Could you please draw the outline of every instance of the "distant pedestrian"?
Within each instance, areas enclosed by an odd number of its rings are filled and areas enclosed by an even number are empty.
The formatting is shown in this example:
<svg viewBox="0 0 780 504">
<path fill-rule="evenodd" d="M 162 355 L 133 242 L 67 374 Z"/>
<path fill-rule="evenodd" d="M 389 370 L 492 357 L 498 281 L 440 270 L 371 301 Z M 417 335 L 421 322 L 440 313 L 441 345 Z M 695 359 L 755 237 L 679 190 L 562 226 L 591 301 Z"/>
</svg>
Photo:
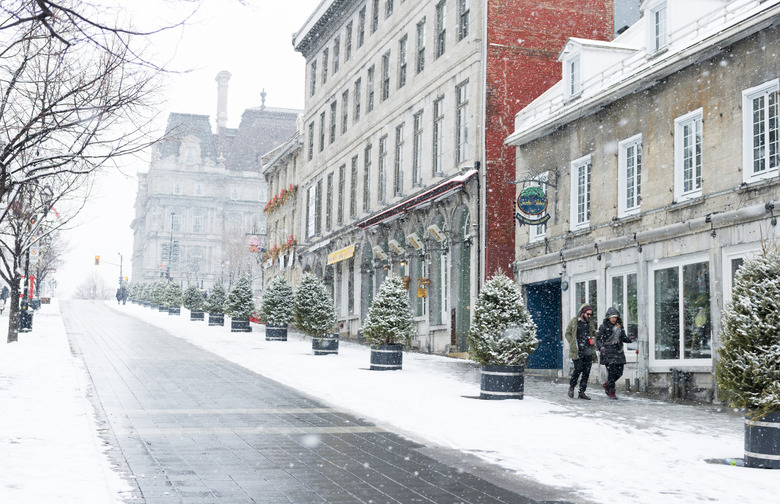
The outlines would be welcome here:
<svg viewBox="0 0 780 504">
<path fill-rule="evenodd" d="M 118 304 L 121 304 L 122 300 L 122 289 L 120 288 L 118 288 L 115 295 L 116 299 Z"/>
<path fill-rule="evenodd" d="M 0 294 L 0 299 L 5 302 L 10 296 L 10 292 L 8 288 L 8 286 L 3 286 L 2 291 Z"/>
<path fill-rule="evenodd" d="M 622 376 L 626 360 L 623 348 L 623 343 L 629 343 L 634 341 L 627 336 L 623 326 L 623 322 L 618 311 L 614 307 L 610 307 L 607 311 L 604 320 L 598 330 L 597 337 L 597 341 L 601 357 L 601 363 L 605 365 L 607 372 L 607 381 L 603 385 L 605 391 L 609 398 L 616 400 L 616 382 Z"/>
<path fill-rule="evenodd" d="M 569 345 L 569 355 L 574 364 L 571 375 L 568 396 L 572 399 L 579 379 L 579 388 L 578 399 L 591 400 L 585 393 L 592 365 L 597 359 L 595 348 L 596 332 L 596 325 L 591 320 L 593 313 L 592 307 L 584 304 L 580 309 L 578 316 L 571 320 L 565 331 L 565 337 Z"/>
</svg>

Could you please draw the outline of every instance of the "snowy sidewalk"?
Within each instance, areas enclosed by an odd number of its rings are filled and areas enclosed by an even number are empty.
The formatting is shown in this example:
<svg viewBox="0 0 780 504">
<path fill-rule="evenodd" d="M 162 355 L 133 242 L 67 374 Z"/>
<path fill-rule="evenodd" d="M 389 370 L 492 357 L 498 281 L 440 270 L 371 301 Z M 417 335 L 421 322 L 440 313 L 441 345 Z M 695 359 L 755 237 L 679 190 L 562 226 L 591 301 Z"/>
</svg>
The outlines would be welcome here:
<svg viewBox="0 0 780 504">
<path fill-rule="evenodd" d="M 600 390 L 590 389 L 592 401 L 572 400 L 566 397 L 567 384 L 557 384 L 543 378 L 527 377 L 524 400 L 486 401 L 475 399 L 479 394 L 479 367 L 473 363 L 434 355 L 404 353 L 403 371 L 381 372 L 369 371 L 369 348 L 342 340 L 338 356 L 312 356 L 310 340 L 291 333 L 287 342 L 265 342 L 262 326 L 253 325 L 254 333 L 230 333 L 228 321 L 225 327 L 209 327 L 203 322 L 190 322 L 186 309 L 177 317 L 131 304 L 120 306 L 110 303 L 115 309 L 153 324 L 233 362 L 425 444 L 463 451 L 548 485 L 572 488 L 572 500 L 643 503 L 738 502 L 775 502 L 777 497 L 778 472 L 707 463 L 706 460 L 743 457 L 743 421 L 739 415 L 710 406 L 679 405 L 629 395 L 612 402 Z"/>
</svg>

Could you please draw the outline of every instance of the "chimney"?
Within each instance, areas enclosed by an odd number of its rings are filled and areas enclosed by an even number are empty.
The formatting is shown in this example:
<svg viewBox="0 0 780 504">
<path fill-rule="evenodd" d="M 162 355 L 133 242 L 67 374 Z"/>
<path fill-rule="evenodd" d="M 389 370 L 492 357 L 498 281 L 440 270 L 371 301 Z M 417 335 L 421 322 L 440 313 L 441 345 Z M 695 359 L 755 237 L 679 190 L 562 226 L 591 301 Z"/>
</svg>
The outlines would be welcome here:
<svg viewBox="0 0 780 504">
<path fill-rule="evenodd" d="M 223 70 L 217 74 L 215 80 L 218 84 L 217 114 L 216 116 L 217 134 L 224 134 L 226 128 L 227 116 L 227 102 L 228 82 L 232 76 L 230 72 Z"/>
</svg>

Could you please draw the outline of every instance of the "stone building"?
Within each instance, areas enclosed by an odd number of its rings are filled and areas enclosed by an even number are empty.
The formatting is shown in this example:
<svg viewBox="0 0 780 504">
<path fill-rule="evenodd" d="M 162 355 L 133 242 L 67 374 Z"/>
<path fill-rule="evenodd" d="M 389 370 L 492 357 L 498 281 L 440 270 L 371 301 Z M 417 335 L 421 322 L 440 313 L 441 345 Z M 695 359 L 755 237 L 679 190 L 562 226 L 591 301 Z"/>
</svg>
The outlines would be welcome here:
<svg viewBox="0 0 780 504">
<path fill-rule="evenodd" d="M 564 78 L 516 115 L 515 130 L 506 143 L 517 147 L 518 218 L 516 275 L 526 289 L 529 308 L 539 316 L 542 343 L 537 353 L 548 360 L 549 367 L 566 373 L 570 361 L 560 331 L 584 302 L 594 306 L 599 323 L 608 306 L 617 307 L 638 343 L 627 348 L 629 366 L 624 377 L 645 390 L 706 400 L 716 395 L 712 374 L 717 355 L 721 311 L 730 297 L 734 273 L 746 256 L 760 252 L 762 242 L 777 240 L 775 203 L 780 195 L 778 136 L 778 78 L 780 74 L 780 1 L 698 0 L 686 2 L 649 0 L 641 2 L 642 18 L 611 43 L 571 38 L 560 54 Z M 534 194 L 534 185 L 546 192 L 546 211 Z"/>
<path fill-rule="evenodd" d="M 416 347 L 435 353 L 465 352 L 472 307 L 483 277 L 499 268 L 508 270 L 514 257 L 514 232 L 510 215 L 515 187 L 505 181 L 514 179 L 514 153 L 502 141 L 510 133 L 513 114 L 556 80 L 560 72 L 555 57 L 570 34 L 609 39 L 612 35 L 612 1 L 589 1 L 560 5 L 545 1 L 491 0 L 476 3 L 468 0 L 395 1 L 391 0 L 324 0 L 293 38 L 293 45 L 306 59 L 306 98 L 298 202 L 302 227 L 296 253 L 301 267 L 317 273 L 332 287 L 344 336 L 356 336 L 375 292 L 389 271 L 406 278 L 417 326 Z"/>
<path fill-rule="evenodd" d="M 248 235 L 264 227 L 263 207 L 267 200 L 267 187 L 261 172 L 260 156 L 289 138 L 295 131 L 299 111 L 265 107 L 265 92 L 261 106 L 244 110 L 238 129 L 227 128 L 227 86 L 230 75 L 227 71 L 217 75 L 218 89 L 216 132 L 212 131 L 209 116 L 175 113 L 170 114 L 164 140 L 155 146 L 149 171 L 140 174 L 135 205 L 136 215 L 131 225 L 134 233 L 133 264 L 133 281 L 142 281 L 168 276 L 186 285 L 195 285 L 207 289 L 216 281 L 221 280 L 228 286 L 238 275 L 247 274 L 258 277 L 258 267 L 247 247 Z M 257 294 L 261 289 L 260 281 L 254 284 Z"/>
</svg>

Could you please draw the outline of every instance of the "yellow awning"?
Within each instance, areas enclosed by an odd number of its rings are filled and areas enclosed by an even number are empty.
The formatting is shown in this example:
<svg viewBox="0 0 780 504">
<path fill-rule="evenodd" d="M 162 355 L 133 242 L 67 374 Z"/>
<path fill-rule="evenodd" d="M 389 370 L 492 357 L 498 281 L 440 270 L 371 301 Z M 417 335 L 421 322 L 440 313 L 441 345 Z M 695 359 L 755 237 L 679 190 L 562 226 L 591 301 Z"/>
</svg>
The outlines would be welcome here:
<svg viewBox="0 0 780 504">
<path fill-rule="evenodd" d="M 334 252 L 328 255 L 327 261 L 327 265 L 333 264 L 341 261 L 347 259 L 354 257 L 355 248 L 354 244 L 347 247 Z"/>
</svg>

